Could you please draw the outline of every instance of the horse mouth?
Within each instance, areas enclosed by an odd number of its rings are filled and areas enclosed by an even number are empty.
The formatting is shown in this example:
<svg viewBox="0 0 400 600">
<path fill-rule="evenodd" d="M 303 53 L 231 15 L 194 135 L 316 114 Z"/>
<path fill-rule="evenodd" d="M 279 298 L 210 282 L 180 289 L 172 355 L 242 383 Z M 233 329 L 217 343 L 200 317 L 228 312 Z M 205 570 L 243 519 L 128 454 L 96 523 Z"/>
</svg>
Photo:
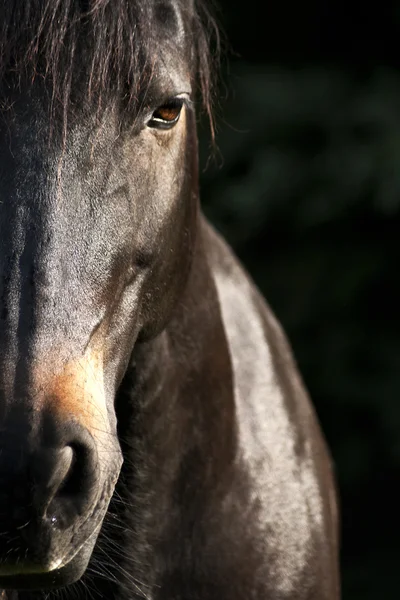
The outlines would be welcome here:
<svg viewBox="0 0 400 600">
<path fill-rule="evenodd" d="M 0 574 L 0 588 L 4 589 L 33 590 L 40 590 L 57 588 L 72 584 L 81 578 L 85 571 L 89 561 L 101 527 L 101 522 L 95 529 L 93 533 L 76 549 L 66 554 L 63 558 L 51 561 L 47 567 L 31 567 L 23 568 L 18 572 L 14 568 L 14 572 L 4 573 Z"/>
<path fill-rule="evenodd" d="M 112 494 L 110 488 L 114 489 L 115 481 L 113 476 L 104 487 L 95 505 L 75 532 L 71 532 L 69 541 L 60 545 L 64 549 L 59 552 L 51 552 L 50 560 L 31 561 L 17 561 L 7 564 L 6 562 L 0 563 L 0 589 L 17 589 L 22 590 L 49 589 L 63 587 L 79 580 L 86 570 L 103 523 Z"/>
</svg>

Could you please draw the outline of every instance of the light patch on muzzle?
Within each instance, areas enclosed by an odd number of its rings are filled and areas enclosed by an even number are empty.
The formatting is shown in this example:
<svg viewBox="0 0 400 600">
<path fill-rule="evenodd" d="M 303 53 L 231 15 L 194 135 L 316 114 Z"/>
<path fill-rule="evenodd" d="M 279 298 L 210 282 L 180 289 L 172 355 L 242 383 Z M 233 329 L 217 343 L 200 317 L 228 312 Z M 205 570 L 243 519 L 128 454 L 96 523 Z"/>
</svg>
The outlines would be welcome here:
<svg viewBox="0 0 400 600">
<path fill-rule="evenodd" d="M 41 391 L 41 396 L 46 407 L 61 420 L 75 420 L 85 427 L 94 437 L 98 437 L 103 433 L 107 433 L 110 429 L 106 404 L 104 382 L 103 351 L 95 351 L 88 349 L 83 356 L 78 359 L 69 361 L 62 367 L 58 369 L 50 366 L 41 369 L 36 378 L 37 386 Z"/>
</svg>

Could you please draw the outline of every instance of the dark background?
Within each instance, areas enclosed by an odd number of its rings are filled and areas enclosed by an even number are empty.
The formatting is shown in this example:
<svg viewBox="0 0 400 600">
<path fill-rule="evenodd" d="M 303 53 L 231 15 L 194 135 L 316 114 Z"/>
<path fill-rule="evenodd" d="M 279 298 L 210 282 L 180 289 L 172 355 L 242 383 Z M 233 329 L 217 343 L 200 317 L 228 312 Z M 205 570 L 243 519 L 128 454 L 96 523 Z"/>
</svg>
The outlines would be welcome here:
<svg viewBox="0 0 400 600">
<path fill-rule="evenodd" d="M 399 296 L 397 287 L 400 250 L 400 4 L 381 2 L 370 5 L 350 0 L 316 0 L 265 2 L 258 0 L 219 0 L 218 18 L 234 51 L 221 69 L 228 91 L 221 85 L 217 124 L 219 153 L 202 174 L 202 199 L 206 213 L 232 244 L 272 306 L 287 331 L 303 375 L 312 396 L 335 461 L 342 504 L 342 571 L 344 600 L 399 600 L 400 558 L 400 403 L 400 355 L 398 329 Z M 205 168 L 209 149 L 205 132 L 202 141 L 202 164 Z"/>
</svg>

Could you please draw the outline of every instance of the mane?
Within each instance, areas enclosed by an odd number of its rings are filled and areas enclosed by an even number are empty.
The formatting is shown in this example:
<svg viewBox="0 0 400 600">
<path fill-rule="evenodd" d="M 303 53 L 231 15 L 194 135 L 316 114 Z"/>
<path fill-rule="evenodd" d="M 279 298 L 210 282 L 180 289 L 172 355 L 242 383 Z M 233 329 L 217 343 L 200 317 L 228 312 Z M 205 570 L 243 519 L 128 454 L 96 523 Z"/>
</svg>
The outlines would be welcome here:
<svg viewBox="0 0 400 600">
<path fill-rule="evenodd" d="M 0 81 L 9 75 L 20 81 L 25 78 L 31 81 L 40 76 L 50 81 L 52 92 L 52 107 L 61 106 L 65 117 L 70 107 L 74 89 L 74 80 L 84 72 L 86 84 L 80 99 L 104 98 L 111 90 L 116 91 L 129 103 L 136 98 L 144 79 L 148 75 L 157 53 L 157 41 L 154 36 L 153 17 L 154 3 L 147 0 L 0 0 Z M 195 11 L 190 23 L 184 23 L 194 47 L 195 61 L 193 79 L 197 84 L 212 127 L 213 54 L 210 50 L 210 38 L 215 37 L 218 47 L 218 32 L 214 21 L 201 0 L 195 0 Z"/>
</svg>

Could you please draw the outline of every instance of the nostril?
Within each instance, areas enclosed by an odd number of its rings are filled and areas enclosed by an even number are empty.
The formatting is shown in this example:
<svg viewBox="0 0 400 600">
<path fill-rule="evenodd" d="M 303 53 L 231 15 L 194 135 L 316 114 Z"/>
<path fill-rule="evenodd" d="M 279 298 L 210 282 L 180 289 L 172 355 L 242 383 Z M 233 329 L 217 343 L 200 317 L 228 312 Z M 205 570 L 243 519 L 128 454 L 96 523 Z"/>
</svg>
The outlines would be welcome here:
<svg viewBox="0 0 400 600">
<path fill-rule="evenodd" d="M 65 529 L 73 525 L 80 517 L 85 517 L 95 503 L 99 490 L 98 480 L 99 474 L 99 465 L 98 451 L 95 440 L 89 431 L 74 422 L 64 424 L 62 428 L 56 428 L 52 419 L 46 429 L 48 434 L 39 448 L 29 456 L 27 463 L 27 481 L 23 485 L 25 491 L 28 495 L 24 504 L 28 504 L 32 522 L 39 523 L 45 520 L 47 524 L 60 529 Z"/>
<path fill-rule="evenodd" d="M 59 498 L 63 497 L 74 496 L 80 492 L 83 486 L 84 468 L 84 450 L 78 445 L 74 446 L 68 446 L 66 449 L 70 450 L 71 459 L 67 470 L 60 485 L 56 491 L 55 497 Z"/>
<path fill-rule="evenodd" d="M 57 495 L 64 486 L 64 482 L 68 479 L 74 462 L 74 452 L 72 446 L 67 446 L 58 452 L 57 453 L 57 459 L 55 463 L 55 467 L 51 475 L 48 483 L 48 487 L 51 491 L 53 496 Z"/>
<path fill-rule="evenodd" d="M 68 526 L 73 518 L 77 515 L 82 514 L 90 503 L 93 490 L 93 470 L 91 450 L 83 444 L 75 443 L 65 447 L 62 451 L 61 463 L 57 468 L 57 476 L 52 481 L 50 489 L 52 490 L 48 498 L 48 503 L 45 512 L 46 519 L 49 519 L 52 525 L 63 528 Z"/>
</svg>

